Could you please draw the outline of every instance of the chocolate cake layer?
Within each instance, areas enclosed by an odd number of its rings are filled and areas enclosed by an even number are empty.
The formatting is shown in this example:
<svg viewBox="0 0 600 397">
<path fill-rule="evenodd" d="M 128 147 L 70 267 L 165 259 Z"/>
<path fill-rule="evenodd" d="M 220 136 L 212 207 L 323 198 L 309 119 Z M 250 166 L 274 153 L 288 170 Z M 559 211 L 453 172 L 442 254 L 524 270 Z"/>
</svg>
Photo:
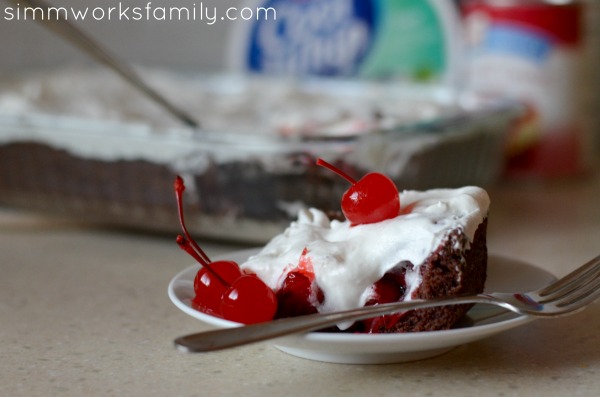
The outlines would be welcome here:
<svg viewBox="0 0 600 397">
<path fill-rule="evenodd" d="M 473 242 L 469 243 L 467 237 L 459 230 L 452 231 L 448 237 L 430 256 L 420 268 L 421 284 L 413 293 L 412 299 L 430 299 L 448 297 L 469 294 L 475 294 L 483 292 L 487 271 L 487 247 L 486 243 L 487 227 L 487 218 L 478 228 Z M 473 305 L 455 305 L 414 310 L 404 313 L 393 327 L 376 330 L 376 332 L 409 332 L 442 330 L 449 329 L 466 314 Z"/>
</svg>

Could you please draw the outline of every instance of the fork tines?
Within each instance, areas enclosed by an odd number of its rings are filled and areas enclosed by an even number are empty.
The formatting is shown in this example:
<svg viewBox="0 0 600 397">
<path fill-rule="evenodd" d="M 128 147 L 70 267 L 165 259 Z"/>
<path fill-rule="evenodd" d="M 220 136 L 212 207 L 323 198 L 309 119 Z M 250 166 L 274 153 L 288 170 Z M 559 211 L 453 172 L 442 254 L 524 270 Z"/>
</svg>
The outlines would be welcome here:
<svg viewBox="0 0 600 397">
<path fill-rule="evenodd" d="M 540 299 L 540 303 L 555 302 L 561 300 L 555 304 L 559 307 L 564 307 L 575 304 L 582 307 L 600 297 L 600 255 L 599 255 L 561 279 L 545 288 L 539 291 L 539 296 L 545 299 Z"/>
</svg>

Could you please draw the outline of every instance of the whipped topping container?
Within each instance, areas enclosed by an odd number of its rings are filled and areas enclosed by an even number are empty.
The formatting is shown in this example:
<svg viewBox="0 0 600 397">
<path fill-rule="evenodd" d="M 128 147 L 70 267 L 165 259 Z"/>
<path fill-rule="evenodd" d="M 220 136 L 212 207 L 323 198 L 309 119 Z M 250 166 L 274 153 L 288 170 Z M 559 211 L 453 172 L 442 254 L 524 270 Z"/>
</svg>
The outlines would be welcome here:
<svg viewBox="0 0 600 397">
<path fill-rule="evenodd" d="M 296 267 L 305 247 L 314 267 L 315 281 L 324 293 L 325 301 L 316 308 L 321 312 L 344 310 L 364 306 L 371 292 L 372 285 L 391 269 L 397 266 L 407 267 L 406 279 L 407 287 L 406 300 L 410 300 L 412 293 L 420 284 L 419 267 L 453 229 L 461 229 L 471 242 L 478 226 L 487 216 L 490 199 L 484 189 L 469 186 L 457 189 L 437 189 L 425 191 L 404 191 L 400 195 L 402 209 L 399 217 L 372 224 L 351 226 L 349 221 L 330 220 L 322 211 L 315 209 L 301 211 L 298 218 L 284 232 L 273 239 L 257 254 L 241 265 L 244 270 L 254 272 L 272 288 L 278 289 L 288 273 Z"/>
</svg>

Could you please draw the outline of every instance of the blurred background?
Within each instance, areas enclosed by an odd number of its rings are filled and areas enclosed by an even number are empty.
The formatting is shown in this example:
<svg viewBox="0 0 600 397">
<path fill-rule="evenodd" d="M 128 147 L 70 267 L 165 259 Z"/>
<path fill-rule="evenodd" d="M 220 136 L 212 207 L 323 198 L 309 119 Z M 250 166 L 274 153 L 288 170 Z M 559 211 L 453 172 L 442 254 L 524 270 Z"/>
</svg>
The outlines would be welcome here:
<svg viewBox="0 0 600 397">
<path fill-rule="evenodd" d="M 210 25 L 200 21 L 163 21 L 144 18 L 139 21 L 130 21 L 86 18 L 83 22 L 77 22 L 79 26 L 116 54 L 133 63 L 186 71 L 209 70 L 219 70 L 224 65 L 227 48 L 227 41 L 233 28 L 240 21 L 226 21 Z M 60 37 L 51 33 L 38 23 L 31 21 L 4 20 L 0 21 L 0 47 L 4 51 L 0 61 L 0 67 L 5 70 L 37 69 L 47 67 L 54 67 L 71 63 L 91 63 L 90 59 Z M 81 8 L 86 7 L 114 7 L 121 3 L 124 8 L 140 6 L 144 7 L 147 3 L 134 0 L 124 0 L 117 2 L 98 0 L 54 0 L 50 3 L 56 6 Z M 152 3 L 157 7 L 190 7 L 194 4 L 212 8 L 226 8 L 239 5 L 242 0 L 203 0 L 202 2 L 189 0 L 165 0 Z M 13 3 L 2 0 L 2 7 L 14 7 Z"/>
<path fill-rule="evenodd" d="M 213 132 L 236 130 L 237 134 L 227 154 L 212 152 L 206 142 L 199 143 L 185 132 L 173 133 L 174 124 L 153 123 L 170 117 L 136 92 L 123 92 L 125 83 L 106 70 L 98 72 L 98 63 L 63 38 L 46 29 L 39 13 L 36 22 L 25 10 L 29 2 L 0 0 L 0 163 L 12 176 L 0 176 L 0 203 L 51 208 L 49 199 L 39 199 L 42 190 L 56 200 L 65 170 L 86 169 L 80 164 L 60 163 L 55 152 L 50 163 L 16 165 L 24 158 L 43 159 L 43 154 L 18 145 L 33 142 L 82 159 L 140 161 L 163 168 L 146 171 L 169 179 L 174 172 L 186 172 L 203 199 L 196 198 L 198 214 L 214 213 L 229 219 L 233 229 L 240 230 L 236 219 L 278 219 L 296 208 L 292 186 L 280 186 L 274 167 L 289 180 L 294 175 L 315 173 L 305 165 L 312 156 L 325 155 L 358 176 L 367 169 L 381 169 L 407 189 L 472 184 L 490 185 L 503 178 L 538 180 L 575 177 L 589 172 L 600 151 L 600 9 L 598 0 L 549 1 L 475 0 L 165 0 L 150 2 L 52 0 L 52 6 L 89 12 L 84 20 L 68 19 L 119 58 L 135 67 L 144 79 Z M 73 178 L 84 184 L 95 179 L 97 187 L 71 191 L 56 206 L 68 207 L 105 217 L 107 211 L 120 218 L 120 203 L 106 207 L 105 203 L 121 199 L 113 191 L 126 190 L 123 186 L 109 186 L 110 177 L 91 169 Z M 266 122 L 276 135 L 295 138 L 275 158 L 247 146 L 274 144 L 244 131 L 239 125 L 266 130 Z M 333 181 L 294 181 L 316 187 L 296 201 L 327 207 L 340 195 Z M 165 133 L 144 138 L 128 124 L 132 121 L 172 132 L 189 151 L 172 150 L 174 158 L 166 159 Z M 203 76 L 232 72 L 252 79 L 255 75 L 299 78 L 284 89 L 272 81 L 260 87 L 238 79 L 213 80 Z M 169 215 L 172 207 L 159 199 L 162 186 L 135 186 L 145 192 L 124 205 L 165 205 Z M 345 81 L 315 95 L 314 81 L 307 94 L 302 83 L 307 76 Z M 109 126 L 121 140 L 111 148 L 104 133 L 100 150 L 91 131 L 102 133 L 107 118 L 123 123 Z M 25 168 L 49 174 L 42 189 L 39 176 L 26 185 Z M 103 196 L 91 210 L 76 199 Z M 326 139 L 328 144 L 305 146 L 308 139 Z M 245 196 L 247 201 L 224 204 L 230 196 Z M 251 191 L 263 191 L 276 202 L 266 206 L 268 199 Z M 261 119 L 244 118 L 251 112 L 261 113 Z M 138 152 L 123 152 L 123 146 L 140 148 Z M 396 130 L 394 135 L 364 133 Z M 213 226 L 204 223 L 196 228 L 204 232 Z M 264 113 L 279 116 L 265 121 Z M 39 189 L 26 194 L 28 185 Z M 162 229 L 163 219 L 152 226 Z M 231 235 L 229 228 L 218 235 Z"/>
</svg>

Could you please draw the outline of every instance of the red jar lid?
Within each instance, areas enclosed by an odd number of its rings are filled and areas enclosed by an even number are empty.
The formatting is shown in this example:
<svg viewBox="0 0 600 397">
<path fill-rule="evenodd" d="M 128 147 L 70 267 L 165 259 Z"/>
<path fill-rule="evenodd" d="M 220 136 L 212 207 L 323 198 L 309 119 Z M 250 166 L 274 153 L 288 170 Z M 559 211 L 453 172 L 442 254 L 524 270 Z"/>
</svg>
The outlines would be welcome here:
<svg viewBox="0 0 600 397">
<path fill-rule="evenodd" d="M 490 20 L 497 23 L 517 24 L 528 28 L 537 30 L 565 45 L 576 45 L 581 42 L 582 32 L 582 6 L 580 2 L 572 2 L 565 4 L 552 4 L 542 1 L 517 1 L 511 2 L 475 0 L 476 1 L 467 1 L 463 8 L 466 15 L 476 12 L 481 12 L 487 15 Z"/>
</svg>

